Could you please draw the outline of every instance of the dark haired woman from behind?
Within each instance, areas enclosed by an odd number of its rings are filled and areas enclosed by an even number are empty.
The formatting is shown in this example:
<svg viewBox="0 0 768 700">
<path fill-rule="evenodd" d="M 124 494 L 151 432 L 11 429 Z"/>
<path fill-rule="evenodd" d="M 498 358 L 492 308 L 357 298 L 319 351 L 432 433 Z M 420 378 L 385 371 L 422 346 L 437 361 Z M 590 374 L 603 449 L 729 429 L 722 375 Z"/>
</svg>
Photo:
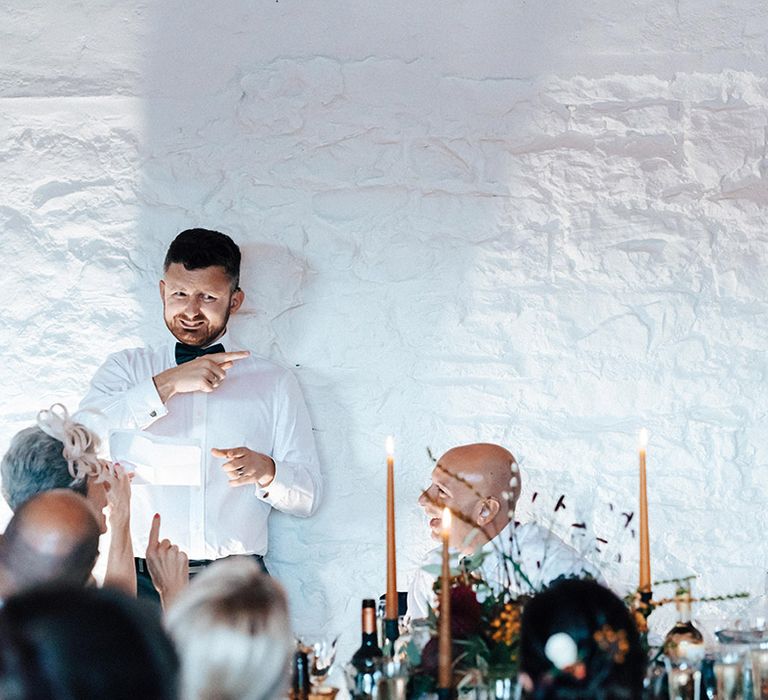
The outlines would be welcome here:
<svg viewBox="0 0 768 700">
<path fill-rule="evenodd" d="M 602 700 L 637 700 L 641 698 L 646 661 L 635 625 L 624 603 L 610 591 L 596 582 L 587 580 L 565 580 L 544 591 L 526 605 L 522 618 L 520 668 L 525 697 L 540 700 L 575 698 Z"/>
<path fill-rule="evenodd" d="M 61 587 L 32 589 L 9 598 L 0 611 L 0 699 L 9 700 L 175 700 L 177 695 L 178 660 L 173 646 L 154 609 L 113 589 Z"/>
</svg>

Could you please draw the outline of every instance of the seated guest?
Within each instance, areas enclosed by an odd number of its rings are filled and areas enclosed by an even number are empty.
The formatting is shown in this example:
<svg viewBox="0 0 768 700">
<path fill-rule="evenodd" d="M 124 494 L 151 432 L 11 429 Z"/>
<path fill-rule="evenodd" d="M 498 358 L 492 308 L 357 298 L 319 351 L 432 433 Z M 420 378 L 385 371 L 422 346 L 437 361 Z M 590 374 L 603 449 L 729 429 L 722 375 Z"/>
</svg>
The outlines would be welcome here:
<svg viewBox="0 0 768 700">
<path fill-rule="evenodd" d="M 520 681 L 528 697 L 540 700 L 575 698 L 610 700 L 640 700 L 646 663 L 634 622 L 624 603 L 610 591 L 593 580 L 565 580 L 557 583 L 531 600 L 524 608 L 521 625 Z"/>
<path fill-rule="evenodd" d="M 216 562 L 195 577 L 168 612 L 166 622 L 181 659 L 181 696 L 187 700 L 226 698 L 230 700 L 275 700 L 286 696 L 289 661 L 294 645 L 288 614 L 286 596 L 278 583 L 263 572 L 256 562 L 246 557 Z"/>
<path fill-rule="evenodd" d="M 98 554 L 99 528 L 91 507 L 82 496 L 65 489 L 54 489 L 34 496 L 18 507 L 0 540 L 0 599 L 5 600 L 16 592 L 41 584 L 55 582 L 84 587 L 89 578 Z"/>
<path fill-rule="evenodd" d="M 13 511 L 34 495 L 51 489 L 68 488 L 83 495 L 91 503 L 102 533 L 108 530 L 103 510 L 109 504 L 110 546 L 104 583 L 136 594 L 136 581 L 130 532 L 130 480 L 119 465 L 111 465 L 97 457 L 99 442 L 97 437 L 83 425 L 72 420 L 65 407 L 56 403 L 49 409 L 38 413 L 37 426 L 24 429 L 15 435 L 0 465 L 3 495 Z"/>
<path fill-rule="evenodd" d="M 9 598 L 0 611 L 0 697 L 26 700 L 176 700 L 178 661 L 173 646 L 156 614 L 143 603 L 116 590 L 92 588 L 55 587 L 33 589 Z"/>
<path fill-rule="evenodd" d="M 514 457 L 509 451 L 497 445 L 480 443 L 456 447 L 445 453 L 437 462 L 431 476 L 432 484 L 420 495 L 419 502 L 428 517 L 432 538 L 440 540 L 442 509 L 447 506 L 453 514 L 449 541 L 452 549 L 465 556 L 471 555 L 483 550 L 486 554 L 481 567 L 482 576 L 492 586 L 504 586 L 518 593 L 535 593 L 557 578 L 597 574 L 595 569 L 572 548 L 547 529 L 534 523 L 515 524 L 513 514 L 521 486 L 519 469 Z M 408 593 L 408 616 L 413 619 L 425 617 L 434 602 L 433 589 L 435 578 L 422 568 L 416 574 Z M 428 554 L 424 564 L 439 562 L 439 548 Z M 510 556 L 520 568 L 513 567 L 508 558 L 499 555 L 502 551 Z"/>
</svg>

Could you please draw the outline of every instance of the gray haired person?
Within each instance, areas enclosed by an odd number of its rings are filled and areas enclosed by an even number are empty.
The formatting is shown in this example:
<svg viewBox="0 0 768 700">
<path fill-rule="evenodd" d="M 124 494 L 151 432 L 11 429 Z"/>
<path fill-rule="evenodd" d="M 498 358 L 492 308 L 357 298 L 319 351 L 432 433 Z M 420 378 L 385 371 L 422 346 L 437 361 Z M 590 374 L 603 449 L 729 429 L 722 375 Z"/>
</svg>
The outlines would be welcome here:
<svg viewBox="0 0 768 700">
<path fill-rule="evenodd" d="M 116 587 L 135 595 L 136 587 L 130 531 L 130 479 L 119 465 L 112 465 L 98 457 L 99 438 L 86 427 L 73 419 L 62 404 L 54 404 L 51 408 L 38 412 L 37 425 L 23 429 L 13 437 L 9 448 L 0 463 L 3 496 L 13 511 L 35 495 L 55 489 L 68 488 L 84 496 L 90 503 L 101 533 L 110 532 L 111 538 L 104 584 Z M 103 510 L 109 505 L 109 529 Z"/>
</svg>

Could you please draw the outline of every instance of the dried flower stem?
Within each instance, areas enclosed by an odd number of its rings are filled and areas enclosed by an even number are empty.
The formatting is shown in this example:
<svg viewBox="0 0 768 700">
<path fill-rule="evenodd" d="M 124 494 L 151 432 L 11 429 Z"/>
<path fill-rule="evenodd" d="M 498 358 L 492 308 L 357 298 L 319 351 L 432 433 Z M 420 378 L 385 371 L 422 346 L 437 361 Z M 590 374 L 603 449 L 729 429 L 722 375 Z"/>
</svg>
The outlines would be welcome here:
<svg viewBox="0 0 768 700">
<path fill-rule="evenodd" d="M 688 575 L 690 576 L 672 578 L 668 579 L 654 581 L 652 585 L 655 586 L 669 584 L 680 584 L 685 582 L 692 581 L 698 577 L 695 575 Z"/>
</svg>

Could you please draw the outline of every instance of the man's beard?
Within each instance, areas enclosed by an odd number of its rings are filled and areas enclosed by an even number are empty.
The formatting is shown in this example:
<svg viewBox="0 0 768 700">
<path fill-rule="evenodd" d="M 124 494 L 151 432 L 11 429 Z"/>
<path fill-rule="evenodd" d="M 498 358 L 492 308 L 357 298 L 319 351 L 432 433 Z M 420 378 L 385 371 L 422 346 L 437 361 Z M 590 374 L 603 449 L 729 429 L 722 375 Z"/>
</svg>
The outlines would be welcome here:
<svg viewBox="0 0 768 700">
<path fill-rule="evenodd" d="M 209 344 L 220 336 L 226 328 L 230 315 L 230 311 L 228 307 L 223 321 L 220 325 L 214 326 L 210 326 L 207 319 L 203 318 L 204 324 L 199 329 L 194 332 L 184 329 L 181 325 L 179 321 L 180 316 L 174 316 L 171 322 L 165 321 L 167 328 L 178 341 L 185 344 L 196 347 L 204 347 Z M 199 334 L 204 332 L 204 336 Z"/>
</svg>

